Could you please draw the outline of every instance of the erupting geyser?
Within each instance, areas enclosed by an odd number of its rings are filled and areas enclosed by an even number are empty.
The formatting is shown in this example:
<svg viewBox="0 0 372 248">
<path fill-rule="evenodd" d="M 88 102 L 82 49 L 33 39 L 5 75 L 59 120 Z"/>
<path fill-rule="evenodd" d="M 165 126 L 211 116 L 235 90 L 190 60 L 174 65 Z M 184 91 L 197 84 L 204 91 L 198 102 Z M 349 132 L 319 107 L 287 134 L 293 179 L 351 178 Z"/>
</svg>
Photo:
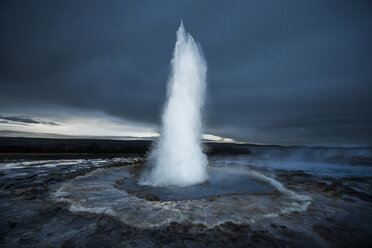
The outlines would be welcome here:
<svg viewBox="0 0 372 248">
<path fill-rule="evenodd" d="M 184 186 L 196 184 L 205 181 L 208 177 L 206 169 L 207 163 L 206 155 L 202 153 L 201 138 L 201 109 L 203 105 L 206 85 L 206 64 L 202 55 L 200 48 L 189 33 L 186 33 L 182 21 L 177 33 L 177 40 L 174 51 L 173 58 L 171 62 L 172 69 L 168 85 L 167 98 L 162 119 L 162 125 L 161 136 L 157 145 L 150 154 L 149 160 L 152 167 L 150 172 L 144 175 L 141 183 L 156 186 L 165 186 L 169 185 Z"/>
</svg>

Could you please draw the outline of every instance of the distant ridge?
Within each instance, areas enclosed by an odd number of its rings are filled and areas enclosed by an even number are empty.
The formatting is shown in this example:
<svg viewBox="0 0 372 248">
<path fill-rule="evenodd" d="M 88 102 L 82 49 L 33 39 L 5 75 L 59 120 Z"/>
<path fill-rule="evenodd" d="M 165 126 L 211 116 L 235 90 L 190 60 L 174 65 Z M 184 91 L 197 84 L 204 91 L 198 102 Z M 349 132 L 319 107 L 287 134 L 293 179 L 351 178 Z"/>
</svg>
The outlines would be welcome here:
<svg viewBox="0 0 372 248">
<path fill-rule="evenodd" d="M 21 131 L 5 130 L 0 130 L 0 137 L 9 137 L 30 138 L 39 138 L 60 139 L 92 139 L 113 140 L 154 140 L 157 138 L 155 137 L 145 137 L 123 136 L 98 136 L 76 135 L 67 135 L 51 133 L 43 133 L 25 132 Z"/>
</svg>

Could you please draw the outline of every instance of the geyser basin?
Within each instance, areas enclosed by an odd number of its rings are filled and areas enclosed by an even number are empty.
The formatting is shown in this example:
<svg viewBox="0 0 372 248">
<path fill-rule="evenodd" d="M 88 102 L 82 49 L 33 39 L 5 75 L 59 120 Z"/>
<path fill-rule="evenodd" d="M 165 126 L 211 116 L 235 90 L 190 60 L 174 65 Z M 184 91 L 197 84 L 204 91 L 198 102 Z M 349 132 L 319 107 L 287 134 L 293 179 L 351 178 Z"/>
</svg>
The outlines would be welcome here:
<svg viewBox="0 0 372 248">
<path fill-rule="evenodd" d="M 224 171 L 218 170 L 214 168 L 210 168 L 208 172 L 209 174 L 209 180 L 203 183 L 195 185 L 183 187 L 174 186 L 160 187 L 154 187 L 138 184 L 136 176 L 117 181 L 116 186 L 120 189 L 124 190 L 131 194 L 141 197 L 146 197 L 155 199 L 157 198 L 162 201 L 175 200 L 197 199 L 219 197 L 225 195 L 263 193 L 270 193 L 277 189 L 271 185 L 246 174 L 241 175 L 237 174 L 228 174 Z M 136 174 L 135 167 L 130 168 L 132 174 Z"/>
<path fill-rule="evenodd" d="M 270 177 L 248 168 L 230 166 L 226 167 L 215 167 L 211 165 L 211 177 L 209 185 L 198 185 L 180 188 L 166 187 L 168 188 L 139 186 L 136 182 L 143 167 L 138 165 L 103 169 L 98 169 L 84 176 L 78 177 L 62 185 L 52 196 L 54 200 L 68 203 L 71 212 L 86 212 L 100 214 L 106 214 L 117 218 L 125 224 L 141 228 L 154 228 L 168 225 L 173 222 L 179 223 L 202 224 L 209 228 L 228 222 L 239 224 L 246 224 L 253 223 L 261 218 L 273 217 L 295 211 L 304 211 L 311 202 L 311 197 L 300 195 L 287 189 L 279 182 Z M 156 194 L 159 199 L 140 196 L 140 189 L 145 194 Z"/>
</svg>

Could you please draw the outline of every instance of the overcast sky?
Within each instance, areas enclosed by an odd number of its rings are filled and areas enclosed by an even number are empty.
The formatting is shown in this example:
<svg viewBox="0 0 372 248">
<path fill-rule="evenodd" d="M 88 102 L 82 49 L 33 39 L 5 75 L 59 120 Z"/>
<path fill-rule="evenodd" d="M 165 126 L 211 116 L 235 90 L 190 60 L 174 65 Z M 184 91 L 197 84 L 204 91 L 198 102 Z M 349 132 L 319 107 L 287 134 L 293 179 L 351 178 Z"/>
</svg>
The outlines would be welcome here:
<svg viewBox="0 0 372 248">
<path fill-rule="evenodd" d="M 188 32 L 201 44 L 208 67 L 207 97 L 204 114 L 205 132 L 246 142 L 282 144 L 329 145 L 372 145 L 372 1 L 264 1 L 168 1 L 0 1 L 0 130 L 23 130 L 37 132 L 53 132 L 60 129 L 78 135 L 137 135 L 152 136 L 160 122 L 161 109 L 164 102 L 170 61 L 176 38 L 176 31 L 182 19 Z"/>
</svg>

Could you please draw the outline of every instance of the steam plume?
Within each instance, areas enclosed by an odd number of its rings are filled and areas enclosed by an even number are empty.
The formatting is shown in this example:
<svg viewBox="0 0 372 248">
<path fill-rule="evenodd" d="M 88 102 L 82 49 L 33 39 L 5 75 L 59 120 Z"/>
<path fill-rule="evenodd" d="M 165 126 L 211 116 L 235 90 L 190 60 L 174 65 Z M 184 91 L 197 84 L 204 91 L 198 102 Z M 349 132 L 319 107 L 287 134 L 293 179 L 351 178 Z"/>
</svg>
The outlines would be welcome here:
<svg viewBox="0 0 372 248">
<path fill-rule="evenodd" d="M 159 142 L 150 155 L 150 163 L 153 163 L 153 167 L 149 174 L 143 177 L 142 183 L 146 184 L 163 186 L 168 185 L 186 186 L 203 182 L 208 178 L 206 170 L 207 160 L 205 154 L 203 154 L 201 144 L 201 109 L 203 104 L 206 86 L 206 65 L 200 49 L 190 34 L 186 33 L 182 21 L 177 33 L 177 40 L 174 51 L 173 58 L 171 62 L 172 69 L 168 85 L 167 100 L 162 118 L 162 127 L 161 136 Z"/>
</svg>

